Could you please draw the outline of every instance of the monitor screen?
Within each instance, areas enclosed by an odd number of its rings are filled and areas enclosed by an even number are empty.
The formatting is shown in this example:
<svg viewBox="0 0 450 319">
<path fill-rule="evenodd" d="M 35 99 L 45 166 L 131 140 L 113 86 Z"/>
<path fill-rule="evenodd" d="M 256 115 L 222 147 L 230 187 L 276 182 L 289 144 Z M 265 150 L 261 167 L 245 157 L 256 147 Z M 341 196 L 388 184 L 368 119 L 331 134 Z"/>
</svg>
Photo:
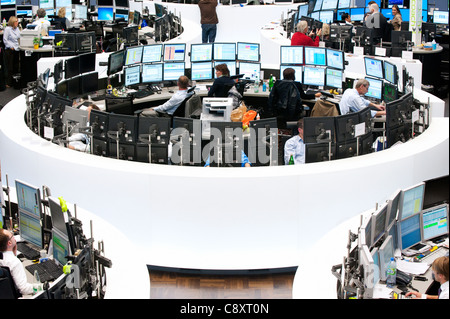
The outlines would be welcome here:
<svg viewBox="0 0 450 319">
<path fill-rule="evenodd" d="M 374 220 L 373 227 L 373 235 L 374 243 L 376 243 L 384 234 L 386 230 L 386 222 L 388 211 L 388 203 L 384 203 L 374 214 L 373 216 Z"/>
<path fill-rule="evenodd" d="M 101 21 L 113 21 L 114 19 L 114 11 L 112 7 L 98 7 L 98 20 Z"/>
<path fill-rule="evenodd" d="M 400 8 L 400 12 L 402 16 L 402 21 L 409 21 L 410 15 L 410 9 L 402 8 Z"/>
<path fill-rule="evenodd" d="M 407 189 L 403 190 L 399 205 L 399 220 L 402 220 L 418 213 L 423 209 L 423 203 L 425 188 L 425 183 L 422 182 Z"/>
<path fill-rule="evenodd" d="M 373 282 L 375 286 L 380 280 L 380 266 L 379 253 L 378 248 L 373 248 L 371 251 L 372 258 L 374 262 L 373 275 Z"/>
<path fill-rule="evenodd" d="M 67 256 L 71 255 L 70 250 L 70 245 L 67 236 L 60 233 L 56 230 L 52 230 L 53 252 L 53 258 L 56 262 L 58 265 L 62 266 L 66 265 L 68 261 Z"/>
<path fill-rule="evenodd" d="M 312 11 L 320 11 L 322 6 L 323 0 L 316 0 L 314 7 L 314 10 Z"/>
<path fill-rule="evenodd" d="M 449 230 L 448 221 L 448 204 L 442 205 L 425 210 L 422 213 L 422 235 L 423 241 L 429 240 L 448 234 Z"/>
<path fill-rule="evenodd" d="M 40 189 L 36 187 L 21 181 L 17 180 L 15 182 L 16 188 L 18 209 L 26 212 L 38 218 L 42 217 L 41 216 L 41 206 Z"/>
<path fill-rule="evenodd" d="M 164 47 L 164 56 L 163 60 L 166 61 L 177 61 L 184 62 L 185 60 L 185 52 L 186 44 L 165 44 Z"/>
<path fill-rule="evenodd" d="M 292 65 L 287 64 L 283 65 L 280 65 L 280 79 L 284 79 L 283 73 L 285 69 L 290 68 L 294 69 L 295 73 L 295 80 L 298 82 L 302 82 L 302 73 L 303 67 L 298 65 Z"/>
<path fill-rule="evenodd" d="M 313 11 L 310 15 L 311 18 L 315 20 L 319 20 L 320 18 L 320 12 L 318 11 L 314 12 Z"/>
<path fill-rule="evenodd" d="M 350 16 L 352 21 L 359 21 L 359 22 L 363 21 L 364 15 L 364 8 L 351 8 L 350 11 Z"/>
<path fill-rule="evenodd" d="M 329 144 L 327 143 L 319 143 L 325 140 L 334 140 L 335 136 L 335 122 L 334 117 L 304 117 L 304 142 L 307 144 L 311 144 L 315 143 L 320 144 Z"/>
<path fill-rule="evenodd" d="M 326 50 L 325 48 L 313 47 L 305 47 L 305 64 L 314 65 L 326 66 Z"/>
<path fill-rule="evenodd" d="M 397 69 L 396 65 L 386 61 L 384 61 L 384 79 L 393 84 L 397 84 Z"/>
<path fill-rule="evenodd" d="M 190 54 L 191 62 L 203 62 L 210 61 L 212 60 L 213 48 L 213 44 L 211 43 L 206 43 L 204 44 L 191 44 L 191 50 Z"/>
<path fill-rule="evenodd" d="M 392 10 L 391 8 L 382 8 L 384 9 L 380 9 L 382 15 L 388 20 L 389 20 L 393 19 Z"/>
<path fill-rule="evenodd" d="M 122 70 L 124 63 L 125 52 L 124 50 L 120 50 L 120 51 L 113 52 L 109 55 L 108 60 L 108 65 L 107 74 L 108 76 L 112 74 L 116 73 Z"/>
<path fill-rule="evenodd" d="M 366 94 L 366 96 L 381 100 L 382 99 L 383 81 L 378 79 L 368 78 L 366 77 L 365 79 L 369 82 L 369 86 L 368 91 Z"/>
<path fill-rule="evenodd" d="M 144 46 L 137 46 L 135 47 L 130 47 L 126 49 L 125 61 L 125 65 L 127 66 L 132 64 L 141 63 L 142 59 L 143 51 Z"/>
<path fill-rule="evenodd" d="M 87 18 L 87 6 L 83 5 L 74 5 L 75 9 L 74 18 L 77 19 L 81 19 L 86 20 Z"/>
<path fill-rule="evenodd" d="M 236 43 L 214 43 L 213 46 L 213 59 L 216 60 L 236 60 Z"/>
<path fill-rule="evenodd" d="M 128 21 L 129 14 L 129 10 L 127 9 L 120 9 L 116 8 L 115 13 L 115 20 L 118 19 L 122 18 L 126 21 Z"/>
<path fill-rule="evenodd" d="M 328 67 L 326 70 L 326 86 L 329 87 L 340 89 L 342 89 L 342 82 L 343 72 L 342 70 L 334 69 Z"/>
<path fill-rule="evenodd" d="M 449 11 L 442 11 L 434 10 L 433 13 L 433 23 L 440 24 L 449 24 Z"/>
<path fill-rule="evenodd" d="M 325 84 L 325 68 L 319 68 L 307 66 L 304 67 L 303 78 L 303 84 L 307 85 L 316 86 L 324 86 Z"/>
<path fill-rule="evenodd" d="M 98 90 L 98 72 L 91 72 L 93 73 L 88 73 L 81 76 L 80 79 L 80 94 L 85 95 L 94 92 Z"/>
<path fill-rule="evenodd" d="M 386 222 L 386 228 L 390 227 L 397 218 L 399 203 L 402 192 L 401 190 L 398 190 L 394 192 L 394 194 L 389 198 L 388 203 L 388 216 Z"/>
<path fill-rule="evenodd" d="M 212 62 L 194 62 L 196 63 L 191 63 L 191 80 L 195 81 L 198 80 L 209 80 L 213 78 L 213 73 Z"/>
<path fill-rule="evenodd" d="M 96 65 L 96 53 L 94 52 L 90 53 L 80 54 L 79 56 L 80 62 L 80 73 L 85 73 L 95 71 Z"/>
<path fill-rule="evenodd" d="M 17 17 L 32 17 L 32 6 L 18 6 L 16 7 Z"/>
<path fill-rule="evenodd" d="M 175 62 L 171 63 L 164 63 L 164 71 L 163 75 L 164 81 L 177 81 L 179 77 L 185 74 L 185 63 L 183 62 Z"/>
<path fill-rule="evenodd" d="M 248 43 L 238 42 L 237 45 L 237 59 L 243 61 L 249 61 L 258 62 L 259 60 L 260 51 L 260 47 L 259 43 Z"/>
<path fill-rule="evenodd" d="M 19 231 L 20 237 L 24 240 L 37 246 L 41 248 L 43 247 L 43 238 L 41 222 L 40 218 L 33 217 L 24 212 L 19 210 Z"/>
<path fill-rule="evenodd" d="M 80 61 L 79 56 L 75 56 L 65 60 L 65 77 L 66 79 L 79 75 L 80 71 L 80 67 L 79 62 Z"/>
<path fill-rule="evenodd" d="M 158 83 L 163 81 L 163 63 L 157 63 L 155 64 L 143 64 L 142 67 L 142 83 Z"/>
<path fill-rule="evenodd" d="M 129 1 L 127 0 L 115 0 L 115 6 L 118 7 L 128 7 L 129 5 Z"/>
<path fill-rule="evenodd" d="M 338 3 L 338 7 L 339 9 L 344 8 L 349 8 L 350 6 L 350 4 L 351 0 L 339 0 Z"/>
<path fill-rule="evenodd" d="M 380 279 L 383 281 L 387 280 L 386 279 L 386 273 L 388 266 L 389 263 L 392 257 L 394 257 L 394 240 L 393 236 L 389 235 L 390 236 L 387 236 L 383 243 L 378 250 L 380 263 Z"/>
<path fill-rule="evenodd" d="M 140 65 L 138 65 L 134 66 L 128 67 L 124 69 L 125 80 L 124 82 L 125 86 L 129 86 L 136 85 L 140 83 Z"/>
<path fill-rule="evenodd" d="M 39 8 L 49 9 L 50 8 L 54 8 L 54 1 L 52 0 L 39 0 Z"/>
<path fill-rule="evenodd" d="M 142 58 L 142 63 L 148 63 L 161 62 L 162 52 L 163 45 L 161 44 L 154 44 L 150 45 L 147 45 L 143 47 Z"/>
<path fill-rule="evenodd" d="M 337 8 L 338 4 L 338 0 L 323 0 L 322 6 L 321 10 L 335 10 Z"/>
<path fill-rule="evenodd" d="M 232 76 L 236 75 L 236 61 L 215 61 L 214 64 L 214 68 L 217 65 L 222 64 L 226 64 L 230 73 L 230 76 Z M 214 77 L 217 78 L 217 76 L 215 72 L 214 73 Z"/>
<path fill-rule="evenodd" d="M 334 11 L 330 10 L 325 10 L 327 11 L 320 11 L 319 20 L 324 23 L 330 24 L 333 23 L 334 19 Z"/>
<path fill-rule="evenodd" d="M 383 61 L 367 57 L 364 57 L 366 74 L 368 76 L 374 77 L 382 79 L 383 77 Z"/>
<path fill-rule="evenodd" d="M 302 17 L 303 16 L 307 16 L 308 12 L 308 5 L 306 4 L 300 4 L 298 7 L 298 18 Z"/>
<path fill-rule="evenodd" d="M 246 79 L 255 80 L 260 77 L 260 73 L 261 67 L 260 63 L 243 62 L 239 62 L 239 74 L 244 74 L 243 78 Z"/>
<path fill-rule="evenodd" d="M 327 48 L 326 50 L 327 66 L 330 67 L 343 70 L 344 68 L 344 53 L 343 51 L 335 50 Z"/>
<path fill-rule="evenodd" d="M 59 199 L 56 198 L 52 196 L 49 196 L 48 200 L 49 204 L 50 212 L 52 223 L 52 228 L 57 230 L 62 233 L 66 235 L 68 235 L 67 224 L 68 220 L 68 216 L 66 214 L 66 217 L 65 217 L 61 207 Z"/>
<path fill-rule="evenodd" d="M 399 232 L 398 238 L 399 242 L 399 248 L 402 250 L 409 248 L 421 242 L 420 214 L 416 214 L 405 219 L 399 222 L 398 232 Z"/>
<path fill-rule="evenodd" d="M 302 46 L 280 46 L 280 64 L 303 64 L 304 62 L 303 55 L 304 47 Z"/>
</svg>

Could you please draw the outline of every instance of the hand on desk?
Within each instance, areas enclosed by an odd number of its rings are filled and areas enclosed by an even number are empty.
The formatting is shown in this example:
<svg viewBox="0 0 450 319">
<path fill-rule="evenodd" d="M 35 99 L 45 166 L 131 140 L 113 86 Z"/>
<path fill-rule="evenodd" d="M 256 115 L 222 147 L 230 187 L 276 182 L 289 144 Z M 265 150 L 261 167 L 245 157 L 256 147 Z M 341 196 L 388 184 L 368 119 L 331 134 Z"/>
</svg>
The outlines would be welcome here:
<svg viewBox="0 0 450 319">
<path fill-rule="evenodd" d="M 320 92 L 316 92 L 318 93 L 315 93 L 315 97 L 317 97 L 317 98 L 321 96 L 322 94 Z"/>
</svg>

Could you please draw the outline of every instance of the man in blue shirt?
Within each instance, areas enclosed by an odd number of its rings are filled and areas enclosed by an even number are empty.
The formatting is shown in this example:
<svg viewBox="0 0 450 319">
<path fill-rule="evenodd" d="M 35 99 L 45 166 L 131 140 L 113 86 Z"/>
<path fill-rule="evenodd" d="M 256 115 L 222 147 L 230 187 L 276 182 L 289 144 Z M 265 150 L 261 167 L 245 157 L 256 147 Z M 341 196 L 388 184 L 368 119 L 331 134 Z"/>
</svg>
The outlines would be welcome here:
<svg viewBox="0 0 450 319">
<path fill-rule="evenodd" d="M 285 165 L 288 165 L 292 154 L 294 160 L 294 164 L 305 164 L 305 146 L 303 138 L 303 117 L 297 121 L 298 132 L 299 134 L 294 136 L 286 141 L 284 148 L 284 155 Z"/>
<path fill-rule="evenodd" d="M 365 79 L 359 79 L 356 84 L 355 89 L 346 89 L 339 104 L 341 115 L 344 115 L 350 112 L 357 112 L 367 107 L 372 107 L 378 109 L 378 111 L 372 110 L 371 113 L 372 117 L 384 115 L 386 114 L 384 105 L 375 104 L 362 97 L 368 92 L 368 90 L 370 83 Z"/>
<path fill-rule="evenodd" d="M 184 76 L 180 76 L 177 82 L 178 88 L 179 90 L 166 102 L 160 106 L 144 109 L 141 114 L 142 116 L 153 117 L 170 117 L 176 110 L 186 98 L 193 94 L 193 92 L 189 93 L 187 91 L 189 83 L 189 78 L 183 75 Z"/>
</svg>

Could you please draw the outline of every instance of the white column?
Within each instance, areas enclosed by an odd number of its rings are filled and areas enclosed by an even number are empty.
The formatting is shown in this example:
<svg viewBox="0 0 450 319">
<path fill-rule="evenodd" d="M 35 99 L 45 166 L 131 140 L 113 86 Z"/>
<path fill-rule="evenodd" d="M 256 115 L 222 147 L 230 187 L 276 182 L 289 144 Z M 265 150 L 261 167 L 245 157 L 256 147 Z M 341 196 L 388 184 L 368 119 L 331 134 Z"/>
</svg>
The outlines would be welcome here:
<svg viewBox="0 0 450 319">
<path fill-rule="evenodd" d="M 422 40 L 422 0 L 410 0 L 410 13 L 409 30 L 412 31 L 412 41 L 413 41 L 415 45 L 421 44 Z"/>
</svg>

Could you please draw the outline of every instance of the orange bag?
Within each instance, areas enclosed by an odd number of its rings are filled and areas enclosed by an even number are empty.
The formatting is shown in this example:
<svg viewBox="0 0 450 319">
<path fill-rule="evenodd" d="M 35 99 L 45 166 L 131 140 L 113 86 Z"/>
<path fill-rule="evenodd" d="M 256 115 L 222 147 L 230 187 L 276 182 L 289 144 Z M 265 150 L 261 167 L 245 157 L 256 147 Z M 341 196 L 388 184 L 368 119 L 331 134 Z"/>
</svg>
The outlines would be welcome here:
<svg viewBox="0 0 450 319">
<path fill-rule="evenodd" d="M 256 117 L 257 113 L 257 112 L 253 110 L 248 110 L 244 115 L 242 119 L 243 126 L 248 126 L 250 121 L 251 121 Z"/>
</svg>

